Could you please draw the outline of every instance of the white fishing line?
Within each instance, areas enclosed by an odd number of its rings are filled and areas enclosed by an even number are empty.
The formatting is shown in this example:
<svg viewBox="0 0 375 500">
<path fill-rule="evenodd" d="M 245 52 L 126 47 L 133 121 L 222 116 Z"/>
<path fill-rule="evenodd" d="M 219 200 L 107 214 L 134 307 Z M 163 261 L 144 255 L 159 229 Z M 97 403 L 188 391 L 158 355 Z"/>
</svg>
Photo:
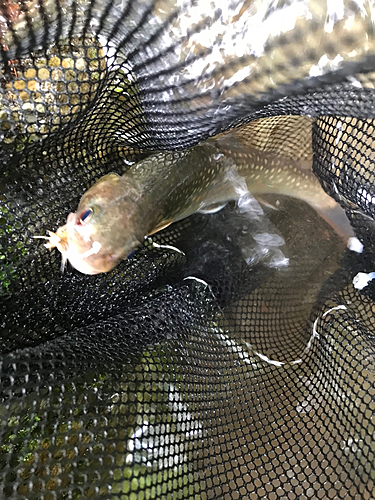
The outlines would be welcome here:
<svg viewBox="0 0 375 500">
<path fill-rule="evenodd" d="M 187 277 L 186 277 L 182 280 L 193 280 L 198 282 L 208 287 L 210 287 L 210 285 L 206 282 L 203 280 L 193 276 L 189 276 Z"/>
<path fill-rule="evenodd" d="M 169 245 L 164 245 L 156 243 L 155 242 L 151 240 L 152 245 L 157 248 L 163 248 L 175 251 L 181 254 L 185 255 L 183 251 L 182 251 L 176 247 Z"/>
<path fill-rule="evenodd" d="M 324 318 L 326 316 L 330 313 L 336 310 L 345 310 L 348 308 L 344 305 L 339 305 L 334 307 L 333 307 L 323 313 L 322 317 Z"/>
</svg>

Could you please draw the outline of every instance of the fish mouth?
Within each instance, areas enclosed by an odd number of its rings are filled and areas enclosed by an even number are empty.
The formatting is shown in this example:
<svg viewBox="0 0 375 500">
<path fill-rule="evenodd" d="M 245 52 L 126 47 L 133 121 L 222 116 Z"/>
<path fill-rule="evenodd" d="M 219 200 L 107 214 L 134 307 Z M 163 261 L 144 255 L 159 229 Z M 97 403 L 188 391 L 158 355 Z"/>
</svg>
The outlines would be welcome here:
<svg viewBox="0 0 375 500">
<path fill-rule="evenodd" d="M 58 228 L 56 232 L 48 231 L 47 230 L 48 236 L 35 236 L 32 238 L 44 239 L 48 241 L 43 245 L 50 250 L 56 247 L 60 252 L 62 256 L 61 268 L 62 272 L 65 268 L 66 263 L 68 259 L 67 256 L 69 248 L 68 238 L 69 228 L 67 224 Z"/>
<path fill-rule="evenodd" d="M 61 270 L 64 271 L 67 261 L 69 260 L 73 267 L 84 274 L 97 274 L 105 271 L 101 269 L 97 269 L 90 263 L 86 260 L 90 257 L 97 254 L 101 249 L 102 245 L 97 241 L 93 241 L 90 248 L 81 253 L 76 252 L 71 253 L 72 248 L 69 244 L 74 228 L 72 228 L 72 222 L 68 223 L 64 226 L 59 227 L 56 232 L 48 231 L 48 236 L 34 236 L 34 238 L 42 238 L 46 240 L 45 247 L 50 250 L 56 247 L 60 252 L 62 256 Z"/>
<path fill-rule="evenodd" d="M 48 231 L 49 237 L 47 238 L 48 242 L 45 244 L 46 248 L 51 249 L 55 247 L 63 254 L 67 252 L 69 247 L 68 240 L 68 233 L 66 225 L 57 229 L 55 233 L 51 231 Z"/>
<path fill-rule="evenodd" d="M 48 230 L 48 236 L 33 236 L 34 239 L 43 239 L 48 241 L 44 246 L 50 250 L 56 247 L 62 253 L 67 253 L 69 245 L 68 242 L 68 232 L 66 226 L 62 226 L 55 232 Z"/>
</svg>

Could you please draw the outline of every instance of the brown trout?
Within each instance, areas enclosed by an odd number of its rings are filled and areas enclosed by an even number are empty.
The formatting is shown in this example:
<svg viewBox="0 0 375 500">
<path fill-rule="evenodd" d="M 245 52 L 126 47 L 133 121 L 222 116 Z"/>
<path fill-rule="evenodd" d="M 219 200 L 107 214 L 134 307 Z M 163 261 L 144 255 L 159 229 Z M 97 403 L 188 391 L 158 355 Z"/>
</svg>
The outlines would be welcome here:
<svg viewBox="0 0 375 500">
<path fill-rule="evenodd" d="M 325 193 L 311 168 L 311 161 L 287 159 L 233 142 L 231 135 L 220 139 L 211 139 L 186 151 L 156 153 L 134 165 L 122 176 L 112 173 L 101 178 L 82 196 L 77 211 L 69 214 L 66 225 L 61 227 L 54 233 L 49 230 L 47 248 L 57 247 L 62 254 L 63 267 L 68 259 L 75 269 L 86 274 L 96 274 L 110 271 L 123 259 L 130 255 L 145 238 L 169 225 L 198 211 L 209 213 L 215 211 L 229 201 L 239 199 L 243 194 L 233 181 L 234 177 L 245 180 L 249 192 L 256 196 L 267 192 L 293 196 L 304 200 L 321 212 L 344 212 L 334 200 Z"/>
</svg>

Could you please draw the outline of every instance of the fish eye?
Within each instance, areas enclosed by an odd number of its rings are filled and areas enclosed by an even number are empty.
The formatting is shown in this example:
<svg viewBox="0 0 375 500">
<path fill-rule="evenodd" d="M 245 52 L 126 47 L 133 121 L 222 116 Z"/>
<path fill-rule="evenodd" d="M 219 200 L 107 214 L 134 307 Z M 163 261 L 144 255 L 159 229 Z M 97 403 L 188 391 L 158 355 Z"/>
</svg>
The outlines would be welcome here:
<svg viewBox="0 0 375 500">
<path fill-rule="evenodd" d="M 79 226 L 80 225 L 83 225 L 87 223 L 91 218 L 93 214 L 94 213 L 92 208 L 90 208 L 82 212 L 82 213 L 78 221 Z"/>
</svg>

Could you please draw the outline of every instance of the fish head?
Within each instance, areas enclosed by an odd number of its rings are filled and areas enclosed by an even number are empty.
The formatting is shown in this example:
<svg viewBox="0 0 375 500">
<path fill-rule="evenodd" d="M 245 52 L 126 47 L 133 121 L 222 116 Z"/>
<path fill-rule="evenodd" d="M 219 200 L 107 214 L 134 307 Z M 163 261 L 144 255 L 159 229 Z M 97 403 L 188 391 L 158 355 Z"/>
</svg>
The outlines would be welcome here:
<svg viewBox="0 0 375 500">
<path fill-rule="evenodd" d="M 82 196 L 76 212 L 68 215 L 67 222 L 54 233 L 50 232 L 48 248 L 57 247 L 62 255 L 63 267 L 68 259 L 74 268 L 85 274 L 96 274 L 110 271 L 119 263 L 121 259 L 126 258 L 139 244 L 142 237 L 137 230 L 137 201 L 139 197 L 139 192 L 135 186 L 115 174 L 108 174 L 102 178 Z"/>
</svg>

